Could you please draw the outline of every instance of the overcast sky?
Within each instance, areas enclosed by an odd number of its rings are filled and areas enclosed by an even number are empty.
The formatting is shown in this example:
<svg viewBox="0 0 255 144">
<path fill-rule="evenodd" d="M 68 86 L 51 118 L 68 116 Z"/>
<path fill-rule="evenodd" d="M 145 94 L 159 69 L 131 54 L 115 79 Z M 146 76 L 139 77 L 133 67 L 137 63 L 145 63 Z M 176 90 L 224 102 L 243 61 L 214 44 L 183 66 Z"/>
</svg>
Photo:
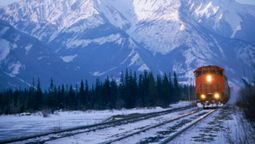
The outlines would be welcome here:
<svg viewBox="0 0 255 144">
<path fill-rule="evenodd" d="M 255 5 L 255 0 L 235 0 L 241 3 L 244 3 L 251 4 Z"/>
<path fill-rule="evenodd" d="M 13 2 L 17 1 L 19 0 L 0 0 L 0 6 L 3 6 L 9 4 Z M 235 0 L 241 3 L 251 4 L 255 5 L 255 0 Z"/>
<path fill-rule="evenodd" d="M 17 1 L 19 0 L 0 0 L 0 6 L 3 6 L 13 2 Z"/>
</svg>

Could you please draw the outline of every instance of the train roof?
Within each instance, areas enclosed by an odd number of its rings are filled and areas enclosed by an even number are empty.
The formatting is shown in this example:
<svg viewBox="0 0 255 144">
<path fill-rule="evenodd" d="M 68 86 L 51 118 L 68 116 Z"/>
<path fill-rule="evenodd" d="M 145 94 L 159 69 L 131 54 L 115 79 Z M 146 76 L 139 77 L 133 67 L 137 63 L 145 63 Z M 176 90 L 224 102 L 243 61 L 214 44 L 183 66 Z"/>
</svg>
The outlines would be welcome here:
<svg viewBox="0 0 255 144">
<path fill-rule="evenodd" d="M 193 72 L 196 73 L 202 71 L 206 69 L 214 69 L 222 71 L 224 71 L 224 69 L 218 66 L 214 65 L 209 65 L 207 66 L 203 66 L 198 68 Z"/>
</svg>

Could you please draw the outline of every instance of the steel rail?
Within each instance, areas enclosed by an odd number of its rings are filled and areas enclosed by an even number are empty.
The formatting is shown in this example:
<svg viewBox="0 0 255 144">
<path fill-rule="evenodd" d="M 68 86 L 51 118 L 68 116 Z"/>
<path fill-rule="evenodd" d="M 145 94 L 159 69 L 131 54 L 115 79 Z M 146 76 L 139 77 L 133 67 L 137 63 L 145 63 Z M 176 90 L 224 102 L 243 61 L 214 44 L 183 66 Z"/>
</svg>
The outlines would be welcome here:
<svg viewBox="0 0 255 144">
<path fill-rule="evenodd" d="M 167 120 L 158 124 L 152 126 L 146 127 L 138 131 L 131 133 L 128 134 L 118 138 L 111 140 L 110 140 L 106 142 L 100 143 L 101 144 L 108 144 L 116 142 L 127 138 L 138 134 L 149 130 L 155 128 L 159 127 L 168 123 L 174 122 L 181 119 L 186 117 L 197 113 L 201 111 L 202 110 L 194 110 L 194 111 L 181 115 L 173 119 Z"/>
<path fill-rule="evenodd" d="M 212 110 L 207 113 L 206 114 L 191 122 L 191 124 L 183 128 L 167 138 L 161 142 L 159 143 L 162 144 L 166 144 L 173 140 L 174 139 L 187 130 L 195 125 L 199 122 L 200 122 L 210 115 L 216 111 L 216 109 L 214 110 Z"/>
</svg>

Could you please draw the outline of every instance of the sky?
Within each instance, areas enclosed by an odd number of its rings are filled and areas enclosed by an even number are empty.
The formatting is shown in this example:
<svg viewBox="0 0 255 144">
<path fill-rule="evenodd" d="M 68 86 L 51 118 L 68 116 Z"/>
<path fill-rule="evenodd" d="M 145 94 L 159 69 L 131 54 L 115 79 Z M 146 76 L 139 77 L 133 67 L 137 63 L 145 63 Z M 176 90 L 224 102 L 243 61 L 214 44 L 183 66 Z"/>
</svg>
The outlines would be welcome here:
<svg viewBox="0 0 255 144">
<path fill-rule="evenodd" d="M 7 5 L 13 2 L 17 1 L 19 0 L 0 0 L 0 7 L 3 6 Z M 235 0 L 241 3 L 248 4 L 250 4 L 255 5 L 255 0 Z"/>
<path fill-rule="evenodd" d="M 7 5 L 13 2 L 17 1 L 19 0 L 0 0 L 0 7 L 3 6 Z"/>
<path fill-rule="evenodd" d="M 251 4 L 255 5 L 255 0 L 235 0 L 241 3 Z"/>
</svg>

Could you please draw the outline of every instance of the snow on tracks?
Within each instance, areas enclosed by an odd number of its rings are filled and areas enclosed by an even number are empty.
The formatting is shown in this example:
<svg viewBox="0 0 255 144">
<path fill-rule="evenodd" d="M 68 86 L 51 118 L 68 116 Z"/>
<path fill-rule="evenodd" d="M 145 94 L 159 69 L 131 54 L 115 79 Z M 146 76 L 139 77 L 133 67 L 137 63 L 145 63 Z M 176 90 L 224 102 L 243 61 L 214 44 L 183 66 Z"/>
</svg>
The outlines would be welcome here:
<svg viewBox="0 0 255 144">
<path fill-rule="evenodd" d="M 28 141 L 28 140 L 33 142 L 34 141 L 42 140 L 43 141 L 47 141 L 52 139 L 57 139 L 62 137 L 66 137 L 71 135 L 75 135 L 81 133 L 83 133 L 89 131 L 94 131 L 99 129 L 103 129 L 109 127 L 113 127 L 113 126 L 125 124 L 130 123 L 137 121 L 139 121 L 153 117 L 154 117 L 177 111 L 179 110 L 180 111 L 185 109 L 189 109 L 194 106 L 185 106 L 187 107 L 175 108 L 158 112 L 154 112 L 145 114 L 142 114 L 138 116 L 132 117 L 130 117 L 126 119 L 117 120 L 108 122 L 104 122 L 102 123 L 89 125 L 76 127 L 72 128 L 64 129 L 57 131 L 47 133 L 43 133 L 29 136 L 20 137 L 18 138 L 1 141 L 1 143 L 6 142 L 20 142 L 25 140 Z"/>
</svg>

